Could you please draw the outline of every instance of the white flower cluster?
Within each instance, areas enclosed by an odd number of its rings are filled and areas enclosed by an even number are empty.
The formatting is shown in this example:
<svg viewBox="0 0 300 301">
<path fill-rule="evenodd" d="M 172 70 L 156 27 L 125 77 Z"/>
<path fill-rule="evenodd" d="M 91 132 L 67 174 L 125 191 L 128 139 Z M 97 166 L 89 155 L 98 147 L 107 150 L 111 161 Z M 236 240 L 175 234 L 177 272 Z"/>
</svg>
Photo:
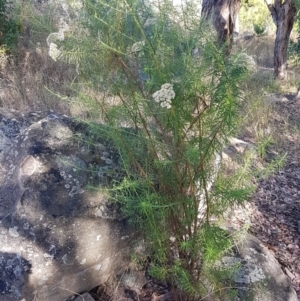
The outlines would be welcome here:
<svg viewBox="0 0 300 301">
<path fill-rule="evenodd" d="M 57 61 L 58 57 L 61 55 L 61 51 L 56 43 L 56 41 L 63 41 L 65 37 L 64 33 L 69 30 L 69 26 L 65 21 L 61 20 L 60 23 L 60 28 L 58 32 L 50 33 L 46 40 L 48 47 L 49 45 L 49 50 L 48 52 L 50 57 L 55 61 Z"/>
<path fill-rule="evenodd" d="M 171 107 L 171 100 L 175 98 L 175 93 L 173 89 L 173 85 L 169 83 L 167 83 L 162 85 L 160 90 L 155 92 L 153 95 L 154 101 L 160 103 L 161 107 L 165 107 L 168 109 L 172 108 Z"/>
<path fill-rule="evenodd" d="M 58 48 L 57 44 L 53 43 L 50 43 L 49 48 L 49 52 L 48 52 L 50 57 L 55 61 L 57 61 L 58 57 L 61 55 L 61 51 Z"/>
<path fill-rule="evenodd" d="M 48 46 L 50 46 L 51 43 L 55 43 L 57 41 L 63 41 L 65 38 L 65 33 L 67 30 L 68 32 L 70 28 L 69 26 L 64 20 L 60 20 L 59 30 L 58 32 L 54 32 L 49 34 L 46 40 Z"/>
<path fill-rule="evenodd" d="M 145 42 L 143 41 L 139 41 L 141 42 L 137 42 L 133 44 L 131 48 L 131 52 L 133 52 L 133 53 L 142 51 L 144 46 L 145 46 Z"/>
</svg>

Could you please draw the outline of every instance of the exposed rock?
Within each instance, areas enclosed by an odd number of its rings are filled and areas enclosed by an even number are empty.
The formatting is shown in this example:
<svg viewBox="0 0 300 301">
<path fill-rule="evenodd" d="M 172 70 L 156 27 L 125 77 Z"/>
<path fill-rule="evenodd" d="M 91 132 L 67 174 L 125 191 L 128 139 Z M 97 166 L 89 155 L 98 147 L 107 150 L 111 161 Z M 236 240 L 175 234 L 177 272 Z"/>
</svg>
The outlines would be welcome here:
<svg viewBox="0 0 300 301">
<path fill-rule="evenodd" d="M 147 279 L 145 277 L 145 272 L 137 271 L 127 271 L 120 276 L 120 283 L 125 287 L 128 289 L 135 291 L 138 293 L 140 293 L 141 288 L 147 283 Z"/>
<path fill-rule="evenodd" d="M 238 289 L 239 300 L 260 301 L 298 301 L 296 293 L 291 284 L 291 282 L 287 275 L 283 272 L 280 265 L 271 253 L 258 239 L 248 233 L 242 243 L 237 246 L 238 253 L 237 257 L 224 257 L 222 263 L 226 266 L 239 266 L 235 275 L 235 279 Z"/>
<path fill-rule="evenodd" d="M 16 253 L 0 252 L 0 300 L 10 301 L 14 301 L 19 299 L 22 295 L 21 293 L 22 287 L 28 285 L 28 280 L 29 272 L 31 268 L 31 264 L 26 260 Z"/>
<path fill-rule="evenodd" d="M 88 135 L 83 125 L 64 116 L 37 112 L 25 115 L 15 111 L 0 110 L 0 271 L 0 301 L 25 300 L 62 301 L 74 292 L 88 291 L 94 287 L 106 281 L 110 276 L 121 273 L 127 266 L 129 255 L 132 252 L 136 234 L 128 229 L 125 221 L 120 214 L 117 207 L 109 202 L 108 195 L 100 190 L 88 190 L 87 183 L 99 188 L 106 186 L 112 179 L 120 176 L 117 154 L 109 145 L 91 138 L 93 144 L 87 145 L 84 138 Z"/>
<path fill-rule="evenodd" d="M 268 94 L 263 97 L 263 99 L 264 101 L 270 104 L 284 102 L 289 102 L 289 99 L 285 96 L 281 95 L 269 94 Z"/>
</svg>

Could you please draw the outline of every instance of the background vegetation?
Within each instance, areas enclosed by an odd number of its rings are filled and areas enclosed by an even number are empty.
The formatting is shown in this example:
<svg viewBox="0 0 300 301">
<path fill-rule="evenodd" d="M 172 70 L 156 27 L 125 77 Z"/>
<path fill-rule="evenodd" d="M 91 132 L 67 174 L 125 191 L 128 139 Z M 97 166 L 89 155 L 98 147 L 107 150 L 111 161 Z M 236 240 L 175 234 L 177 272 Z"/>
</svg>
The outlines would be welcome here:
<svg viewBox="0 0 300 301">
<path fill-rule="evenodd" d="M 17 44 L 19 35 L 22 29 L 22 24 L 18 16 L 20 12 L 20 9 L 17 4 L 13 5 L 13 3 L 8 2 L 5 0 L 0 0 L 0 48 L 0 53 L 7 52 L 14 50 Z"/>
<path fill-rule="evenodd" d="M 292 40 L 290 44 L 290 48 L 289 48 L 292 59 L 296 62 L 295 63 L 299 64 L 300 50 L 300 1 L 295 1 L 296 6 L 297 10 L 295 26 L 295 30 L 296 39 Z"/>
<path fill-rule="evenodd" d="M 256 34 L 260 35 L 264 33 L 269 33 L 274 32 L 275 28 L 273 22 L 266 4 L 262 1 L 256 0 L 243 0 L 241 6 L 239 14 L 240 26 L 243 31 L 247 30 L 248 31 L 254 31 Z"/>
</svg>

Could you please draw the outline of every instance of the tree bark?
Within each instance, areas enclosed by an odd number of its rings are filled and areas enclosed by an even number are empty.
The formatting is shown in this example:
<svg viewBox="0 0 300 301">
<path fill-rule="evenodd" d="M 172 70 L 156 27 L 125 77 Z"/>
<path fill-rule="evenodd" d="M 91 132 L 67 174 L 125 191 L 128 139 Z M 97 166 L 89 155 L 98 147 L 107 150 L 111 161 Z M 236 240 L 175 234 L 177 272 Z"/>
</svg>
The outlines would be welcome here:
<svg viewBox="0 0 300 301">
<path fill-rule="evenodd" d="M 293 26 L 295 19 L 296 14 L 296 10 L 295 3 L 291 0 L 287 0 L 283 2 L 280 0 L 275 0 L 274 3 L 270 3 L 270 0 L 265 0 L 271 14 L 273 21 L 276 26 L 276 35 L 274 51 L 274 76 L 276 79 L 283 80 L 287 80 L 287 67 L 288 49 L 288 45 L 290 36 Z"/>
<path fill-rule="evenodd" d="M 221 45 L 227 44 L 228 49 L 230 49 L 233 41 L 233 37 L 234 27 L 240 7 L 240 0 L 203 0 L 202 11 L 201 15 L 206 19 L 212 22 L 216 30 L 218 39 Z"/>
</svg>

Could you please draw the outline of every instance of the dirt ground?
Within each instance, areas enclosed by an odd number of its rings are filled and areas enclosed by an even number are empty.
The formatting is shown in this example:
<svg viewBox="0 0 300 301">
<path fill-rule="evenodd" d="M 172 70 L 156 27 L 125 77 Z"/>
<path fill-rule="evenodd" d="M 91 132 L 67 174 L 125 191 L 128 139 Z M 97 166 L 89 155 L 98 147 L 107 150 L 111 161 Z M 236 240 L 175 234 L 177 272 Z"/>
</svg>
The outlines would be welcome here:
<svg viewBox="0 0 300 301">
<path fill-rule="evenodd" d="M 287 132 L 282 137 L 281 152 L 286 152 L 286 160 L 284 166 L 274 174 L 267 178 L 259 180 L 257 188 L 252 198 L 252 204 L 255 211 L 251 219 L 252 224 L 250 229 L 253 234 L 263 242 L 274 255 L 281 265 L 284 272 L 288 275 L 292 282 L 300 300 L 300 136 L 299 132 L 300 124 L 300 102 L 286 101 L 288 102 L 276 102 L 275 109 L 279 116 L 285 116 L 287 124 L 279 120 L 277 124 L 277 132 L 279 136 L 282 132 Z M 270 155 L 278 150 L 271 147 L 269 151 Z M 283 129 L 283 127 L 288 127 L 288 129 Z"/>
</svg>

